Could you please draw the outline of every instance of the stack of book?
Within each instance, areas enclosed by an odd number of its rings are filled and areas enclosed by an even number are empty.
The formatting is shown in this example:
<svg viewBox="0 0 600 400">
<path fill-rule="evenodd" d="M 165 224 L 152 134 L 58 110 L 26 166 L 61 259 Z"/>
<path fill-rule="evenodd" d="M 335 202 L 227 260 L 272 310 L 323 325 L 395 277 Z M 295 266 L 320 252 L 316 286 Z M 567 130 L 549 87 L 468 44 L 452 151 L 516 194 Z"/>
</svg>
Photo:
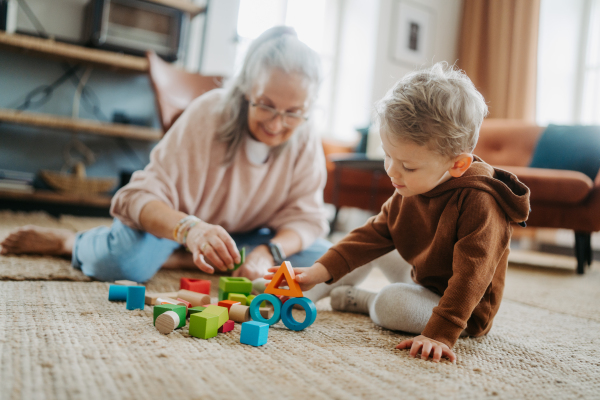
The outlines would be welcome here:
<svg viewBox="0 0 600 400">
<path fill-rule="evenodd" d="M 34 193 L 33 182 L 36 174 L 23 172 L 0 169 L 0 191 L 13 191 L 25 193 Z"/>
</svg>

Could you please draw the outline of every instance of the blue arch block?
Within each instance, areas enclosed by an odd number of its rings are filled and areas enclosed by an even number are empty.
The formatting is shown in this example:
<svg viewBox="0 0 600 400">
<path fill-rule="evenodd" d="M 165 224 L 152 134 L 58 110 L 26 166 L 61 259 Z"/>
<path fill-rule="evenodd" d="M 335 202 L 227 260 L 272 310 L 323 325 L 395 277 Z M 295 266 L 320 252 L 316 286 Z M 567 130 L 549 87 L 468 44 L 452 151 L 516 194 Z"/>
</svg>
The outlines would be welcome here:
<svg viewBox="0 0 600 400">
<path fill-rule="evenodd" d="M 280 300 L 275 295 L 263 293 L 255 297 L 252 301 L 250 305 L 250 313 L 252 320 L 260 322 L 265 323 L 269 325 L 273 325 L 279 321 L 281 317 L 281 311 L 282 305 Z M 260 304 L 264 301 L 268 301 L 273 305 L 274 309 L 274 313 L 272 317 L 266 320 L 260 313 Z"/>
<path fill-rule="evenodd" d="M 281 318 L 286 327 L 292 330 L 297 331 L 303 330 L 314 323 L 317 315 L 317 311 L 313 302 L 309 299 L 305 297 L 300 298 L 291 298 L 284 303 L 281 310 Z M 298 304 L 302 306 L 306 312 L 306 316 L 304 321 L 300 323 L 293 318 L 292 312 L 294 304 Z"/>
</svg>

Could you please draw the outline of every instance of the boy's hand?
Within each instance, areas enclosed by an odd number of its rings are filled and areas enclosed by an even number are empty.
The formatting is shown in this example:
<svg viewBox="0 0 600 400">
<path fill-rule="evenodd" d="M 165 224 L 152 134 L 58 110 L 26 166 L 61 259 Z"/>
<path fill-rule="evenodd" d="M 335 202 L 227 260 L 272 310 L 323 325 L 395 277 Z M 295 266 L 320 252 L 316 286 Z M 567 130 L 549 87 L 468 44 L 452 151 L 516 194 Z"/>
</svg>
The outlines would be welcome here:
<svg viewBox="0 0 600 400">
<path fill-rule="evenodd" d="M 333 278 L 324 265 L 316 262 L 313 266 L 306 268 L 293 268 L 295 275 L 296 275 L 295 280 L 303 291 L 309 290 L 319 283 L 325 282 Z M 274 274 L 280 267 L 273 267 L 268 269 L 270 273 L 264 276 L 265 279 L 270 280 L 273 278 Z M 287 285 L 284 279 L 281 285 Z"/>
<path fill-rule="evenodd" d="M 421 355 L 421 359 L 427 360 L 431 353 L 432 361 L 439 362 L 442 356 L 447 357 L 452 362 L 456 362 L 456 354 L 445 344 L 434 340 L 422 335 L 420 335 L 412 339 L 408 339 L 401 342 L 396 346 L 396 349 L 405 349 L 410 348 L 410 357 L 416 357 L 420 349 Z"/>
</svg>

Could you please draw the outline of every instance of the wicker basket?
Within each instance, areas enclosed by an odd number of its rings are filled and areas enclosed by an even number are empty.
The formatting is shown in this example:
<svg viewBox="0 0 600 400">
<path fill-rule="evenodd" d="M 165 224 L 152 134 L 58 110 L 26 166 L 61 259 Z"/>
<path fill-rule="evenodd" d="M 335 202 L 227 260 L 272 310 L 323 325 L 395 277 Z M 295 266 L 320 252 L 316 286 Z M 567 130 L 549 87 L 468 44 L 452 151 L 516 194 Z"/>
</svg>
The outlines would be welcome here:
<svg viewBox="0 0 600 400">
<path fill-rule="evenodd" d="M 70 174 L 59 172 L 44 170 L 40 171 L 40 175 L 44 182 L 54 189 L 64 193 L 88 195 L 107 192 L 111 191 L 117 183 L 117 178 L 87 178 L 84 163 L 77 163 L 74 168 L 74 172 Z"/>
</svg>

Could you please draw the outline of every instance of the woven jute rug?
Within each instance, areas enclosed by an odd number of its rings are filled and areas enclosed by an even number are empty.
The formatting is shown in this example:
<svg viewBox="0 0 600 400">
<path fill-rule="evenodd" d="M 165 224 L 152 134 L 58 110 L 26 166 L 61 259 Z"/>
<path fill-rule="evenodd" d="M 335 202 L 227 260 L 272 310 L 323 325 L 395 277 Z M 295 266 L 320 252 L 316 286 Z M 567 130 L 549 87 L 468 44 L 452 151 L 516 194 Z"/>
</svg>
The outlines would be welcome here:
<svg viewBox="0 0 600 400">
<path fill-rule="evenodd" d="M 108 284 L 91 280 L 72 268 L 68 260 L 50 257 L 20 256 L 0 257 L 0 399 L 135 398 L 227 399 L 231 398 L 290 399 L 416 398 L 423 399 L 495 399 L 600 398 L 600 267 L 597 263 L 581 277 L 566 269 L 542 268 L 514 264 L 509 267 L 504 300 L 491 333 L 484 337 L 460 339 L 454 349 L 459 357 L 455 366 L 447 361 L 437 364 L 410 358 L 407 352 L 394 350 L 396 343 L 410 336 L 376 327 L 367 316 L 331 311 L 328 298 L 319 302 L 317 322 L 303 332 L 291 332 L 280 323 L 270 328 L 268 345 L 257 348 L 239 344 L 240 326 L 236 324 L 234 331 L 206 340 L 190 337 L 187 327 L 164 336 L 152 326 L 151 308 L 147 306 L 144 311 L 126 311 L 124 303 L 107 302 Z M 108 219 L 54 218 L 42 213 L 25 214 L 0 212 L 0 238 L 16 227 L 28 224 L 82 230 L 111 223 Z M 181 276 L 211 279 L 212 295 L 216 296 L 218 276 L 209 276 L 198 271 L 163 269 L 145 285 L 152 291 L 177 290 Z M 382 273 L 376 268 L 362 286 L 375 291 L 388 284 Z"/>
<path fill-rule="evenodd" d="M 107 302 L 108 284 L 96 282 L 5 282 L 0 283 L 0 398 L 76 398 L 97 399 L 116 398 L 279 399 L 418 398 L 422 399 L 541 398 L 598 398 L 600 391 L 600 353 L 598 349 L 600 322 L 549 311 L 507 300 L 503 304 L 493 330 L 488 336 L 477 339 L 460 339 L 455 348 L 459 360 L 455 365 L 445 362 L 438 364 L 410 358 L 406 351 L 393 350 L 396 343 L 409 336 L 377 328 L 366 316 L 329 311 L 327 300 L 318 304 L 319 316 L 312 326 L 301 332 L 292 332 L 279 323 L 270 329 L 268 344 L 259 348 L 239 344 L 240 325 L 233 331 L 205 341 L 191 337 L 186 327 L 166 336 L 158 333 L 153 326 L 150 306 L 143 311 L 126 311 L 124 303 Z"/>
</svg>

